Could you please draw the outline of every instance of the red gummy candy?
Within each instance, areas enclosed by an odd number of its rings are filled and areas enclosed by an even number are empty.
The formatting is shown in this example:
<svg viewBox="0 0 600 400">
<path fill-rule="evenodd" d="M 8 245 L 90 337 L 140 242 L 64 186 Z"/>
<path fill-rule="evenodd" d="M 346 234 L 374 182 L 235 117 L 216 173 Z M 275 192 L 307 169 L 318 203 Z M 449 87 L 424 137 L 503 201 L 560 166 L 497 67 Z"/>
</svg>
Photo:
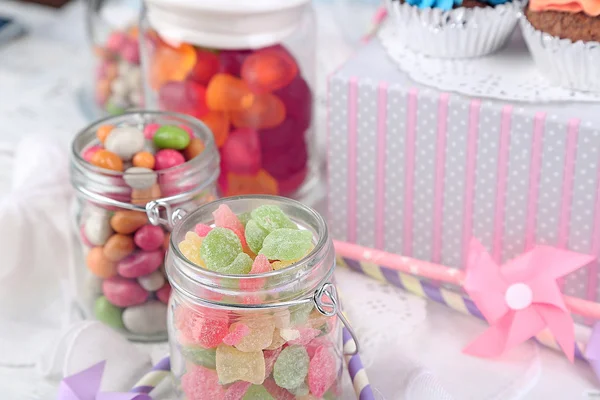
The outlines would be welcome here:
<svg viewBox="0 0 600 400">
<path fill-rule="evenodd" d="M 232 173 L 254 175 L 261 169 L 261 151 L 259 139 L 257 132 L 251 129 L 239 129 L 230 133 L 227 140 L 221 149 L 221 156 L 225 170 Z"/>
<path fill-rule="evenodd" d="M 225 394 L 224 400 L 242 400 L 249 388 L 252 384 L 248 382 L 241 381 L 237 381 L 229 386 Z"/>
<path fill-rule="evenodd" d="M 300 345 L 305 346 L 320 334 L 321 334 L 321 330 L 310 328 L 297 328 L 300 334 L 300 338 L 292 340 L 287 343 L 290 345 Z"/>
<path fill-rule="evenodd" d="M 155 294 L 159 301 L 163 303 L 168 304 L 171 292 L 171 287 L 169 283 L 167 281 L 161 288 L 157 290 Z"/>
<path fill-rule="evenodd" d="M 263 385 L 267 390 L 275 399 L 280 400 L 295 400 L 295 395 L 283 388 L 279 387 L 273 379 L 269 378 L 264 381 Z"/>
<path fill-rule="evenodd" d="M 279 348 L 274 350 L 264 350 L 263 352 L 265 360 L 265 377 L 269 377 L 273 371 L 274 365 L 278 357 L 282 350 L 282 347 Z"/>
<path fill-rule="evenodd" d="M 259 274 L 269 272 L 273 270 L 273 269 L 266 256 L 259 254 L 254 260 L 251 270 L 249 274 Z M 240 283 L 240 288 L 244 290 L 257 290 L 264 286 L 266 279 L 264 278 L 244 278 Z"/>
<path fill-rule="evenodd" d="M 214 75 L 218 73 L 220 68 L 218 55 L 213 52 L 204 49 L 196 48 L 196 63 L 188 75 L 187 79 L 204 85 L 207 85 Z"/>
<path fill-rule="evenodd" d="M 187 368 L 187 372 L 182 376 L 181 383 L 182 389 L 188 400 L 224 399 L 226 393 L 225 388 L 219 384 L 219 380 L 216 371 L 200 366 L 188 363 Z"/>
<path fill-rule="evenodd" d="M 246 325 L 242 323 L 237 323 L 231 325 L 229 333 L 223 338 L 223 343 L 224 343 L 230 346 L 234 346 L 240 343 L 242 339 L 250 333 L 250 328 Z"/>
<path fill-rule="evenodd" d="M 284 103 L 276 96 L 270 93 L 254 95 L 252 103 L 247 107 L 231 112 L 231 121 L 234 126 L 238 128 L 269 129 L 279 125 L 285 120 L 286 114 L 286 109 Z"/>
<path fill-rule="evenodd" d="M 247 250 L 248 246 L 245 237 L 245 230 L 243 225 L 239 219 L 227 205 L 221 205 L 217 210 L 213 212 L 213 216 L 217 227 L 221 227 L 229 229 L 235 233 L 239 238 L 243 248 Z"/>
<path fill-rule="evenodd" d="M 313 357 L 310 361 L 308 376 L 308 386 L 313 395 L 317 397 L 322 397 L 333 384 L 337 377 L 336 358 L 331 352 L 328 347 L 322 346 L 317 349 Z"/>
<path fill-rule="evenodd" d="M 318 337 L 314 339 L 305 347 L 310 358 L 313 358 L 317 350 L 321 347 L 330 347 L 333 345 L 332 344 L 326 337 L 322 336 L 323 337 Z"/>
<path fill-rule="evenodd" d="M 175 324 L 180 334 L 180 339 L 184 344 L 199 345 L 204 348 L 212 348 L 217 347 L 228 333 L 228 320 L 222 316 L 209 309 L 202 307 L 192 307 L 181 305 L 175 309 Z"/>
<path fill-rule="evenodd" d="M 286 179 L 290 177 L 301 170 L 306 167 L 308 160 L 308 153 L 304 141 L 296 143 L 294 146 L 290 146 L 286 151 L 271 151 L 262 153 L 263 167 L 270 174 L 275 178 L 279 180 Z"/>
<path fill-rule="evenodd" d="M 212 229 L 213 228 L 205 224 L 197 224 L 194 230 L 196 234 L 201 237 L 205 237 Z"/>
<path fill-rule="evenodd" d="M 297 75 L 290 84 L 276 91 L 274 94 L 279 97 L 286 107 L 288 117 L 290 117 L 298 123 L 298 129 L 302 132 L 306 131 L 310 126 L 312 117 L 312 107 L 313 103 L 311 90 L 306 81 L 303 79 L 301 75 Z"/>
<path fill-rule="evenodd" d="M 291 194 L 299 188 L 304 182 L 308 173 L 308 168 L 304 168 L 304 169 L 285 179 L 279 180 L 277 181 L 278 183 L 280 194 L 284 196 Z"/>
<path fill-rule="evenodd" d="M 276 151 L 277 152 L 286 150 L 290 147 L 296 145 L 296 143 L 304 140 L 304 131 L 300 130 L 298 123 L 294 120 L 288 117 L 279 125 L 273 128 L 260 130 L 259 133 L 259 137 L 261 145 L 261 149 L 264 152 Z"/>
<path fill-rule="evenodd" d="M 241 67 L 244 61 L 248 56 L 252 54 L 252 50 L 223 50 L 219 52 L 218 56 L 220 64 L 219 72 L 220 72 L 235 76 L 240 76 Z"/>
<path fill-rule="evenodd" d="M 298 75 L 298 67 L 293 57 L 281 46 L 275 46 L 259 50 L 247 57 L 242 65 L 240 76 L 246 81 L 254 93 L 268 93 L 287 86 Z"/>
<path fill-rule="evenodd" d="M 177 112 L 193 116 L 197 118 L 201 118 L 209 112 L 206 102 L 206 91 L 205 87 L 195 82 L 188 81 L 182 82 L 169 82 L 160 87 L 159 96 L 159 106 L 162 110 Z"/>
</svg>

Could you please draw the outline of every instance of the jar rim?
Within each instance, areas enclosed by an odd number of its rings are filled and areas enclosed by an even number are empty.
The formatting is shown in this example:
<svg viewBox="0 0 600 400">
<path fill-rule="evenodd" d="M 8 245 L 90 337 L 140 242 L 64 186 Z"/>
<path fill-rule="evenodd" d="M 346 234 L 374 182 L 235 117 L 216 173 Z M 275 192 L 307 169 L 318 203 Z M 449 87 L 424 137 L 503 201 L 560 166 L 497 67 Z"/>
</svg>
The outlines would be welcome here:
<svg viewBox="0 0 600 400">
<path fill-rule="evenodd" d="M 205 287 L 208 282 L 214 282 L 224 279 L 234 280 L 239 283 L 253 279 L 285 277 L 288 273 L 291 278 L 305 270 L 309 271 L 318 267 L 321 261 L 327 258 L 333 247 L 324 218 L 312 208 L 295 200 L 278 196 L 262 195 L 244 195 L 240 196 L 222 198 L 201 206 L 193 212 L 186 215 L 174 228 L 170 235 L 169 253 L 175 258 L 174 262 L 167 263 L 167 274 L 174 287 L 181 286 L 173 283 L 174 274 L 183 275 L 187 282 Z M 313 250 L 299 261 L 287 267 L 280 269 L 258 274 L 225 274 L 213 271 L 200 267 L 187 259 L 179 249 L 177 239 L 182 237 L 189 231 L 186 222 L 199 220 L 199 216 L 216 209 L 221 205 L 241 201 L 252 201 L 257 203 L 263 201 L 272 204 L 278 203 L 286 206 L 295 208 L 310 218 L 316 227 L 315 232 L 317 239 Z M 331 265 L 327 267 L 322 276 L 318 279 L 320 283 L 302 293 L 307 293 L 329 280 L 335 267 L 335 257 L 333 257 Z M 199 297 L 186 290 L 183 291 L 195 298 Z M 235 304 L 226 303 L 222 305 L 235 308 Z M 240 292 L 235 294 L 251 293 L 240 288 Z M 199 298 L 212 304 L 216 304 L 208 299 Z M 229 293 L 235 289 L 228 289 Z M 312 262 L 313 268 L 309 267 Z M 260 305 L 269 304 L 268 302 Z"/>
</svg>

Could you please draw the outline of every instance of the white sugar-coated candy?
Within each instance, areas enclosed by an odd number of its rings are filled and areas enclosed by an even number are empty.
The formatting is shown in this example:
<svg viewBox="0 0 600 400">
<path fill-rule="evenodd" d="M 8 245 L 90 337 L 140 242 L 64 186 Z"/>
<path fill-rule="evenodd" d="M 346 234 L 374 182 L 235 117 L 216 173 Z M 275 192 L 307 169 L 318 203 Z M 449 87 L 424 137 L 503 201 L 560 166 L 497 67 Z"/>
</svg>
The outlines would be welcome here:
<svg viewBox="0 0 600 400">
<path fill-rule="evenodd" d="M 145 138 L 142 131 L 133 127 L 119 127 L 112 130 L 106 139 L 104 145 L 107 150 L 113 152 L 126 161 L 131 160 L 135 154 L 143 149 L 145 144 Z"/>
<path fill-rule="evenodd" d="M 126 96 L 128 93 L 128 83 L 125 78 L 117 78 L 112 81 L 111 86 L 111 92 L 115 95 L 122 96 Z"/>
<path fill-rule="evenodd" d="M 126 169 L 123 178 L 127 185 L 134 189 L 142 189 L 149 188 L 157 182 L 157 174 L 152 170 L 147 168 L 141 167 L 133 167 Z"/>
<path fill-rule="evenodd" d="M 108 239 L 113 233 L 113 231 L 110 225 L 110 218 L 108 214 L 102 213 L 93 213 L 84 221 L 84 231 L 85 235 L 89 242 L 96 246 L 101 246 L 105 244 Z"/>
<path fill-rule="evenodd" d="M 141 93 L 136 90 L 133 91 L 128 94 L 128 101 L 133 105 L 139 106 L 141 103 L 142 97 Z"/>
<path fill-rule="evenodd" d="M 156 291 L 162 287 L 165 283 L 165 279 L 161 271 L 158 270 L 148 275 L 142 276 L 137 279 L 139 284 L 146 290 L 151 292 Z"/>
<path fill-rule="evenodd" d="M 128 73 L 125 77 L 126 83 L 128 88 L 137 92 L 141 92 L 142 86 L 142 79 L 141 68 L 137 67 L 133 67 Z"/>
<path fill-rule="evenodd" d="M 129 74 L 130 72 L 134 67 L 133 65 L 125 61 L 121 61 L 118 65 L 118 75 L 121 76 L 125 76 Z"/>
<path fill-rule="evenodd" d="M 167 328 L 166 322 L 167 318 L 167 305 L 158 301 L 149 301 L 149 302 L 136 306 L 129 307 L 124 310 L 122 317 L 125 328 L 129 331 L 136 334 L 149 335 L 166 332 Z"/>
</svg>

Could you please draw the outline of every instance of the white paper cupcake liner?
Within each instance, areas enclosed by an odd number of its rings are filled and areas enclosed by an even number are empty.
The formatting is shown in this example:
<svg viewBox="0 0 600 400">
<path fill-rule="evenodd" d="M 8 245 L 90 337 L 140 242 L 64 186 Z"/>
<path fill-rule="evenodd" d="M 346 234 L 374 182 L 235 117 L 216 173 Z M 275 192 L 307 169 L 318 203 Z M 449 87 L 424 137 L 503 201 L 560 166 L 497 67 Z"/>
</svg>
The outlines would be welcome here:
<svg viewBox="0 0 600 400">
<path fill-rule="evenodd" d="M 584 91 L 600 92 L 600 43 L 578 41 L 574 43 L 570 40 L 557 37 L 536 29 L 527 19 L 525 15 L 520 15 L 520 23 L 525 40 L 536 65 L 541 73 L 552 83 L 558 86 Z"/>
<path fill-rule="evenodd" d="M 517 0 L 493 7 L 473 8 L 460 7 L 449 11 L 433 8 L 422 9 L 399 1 L 386 0 L 388 11 L 394 20 L 396 29 L 403 45 L 416 52 L 439 58 L 466 58 L 482 56 L 494 52 L 502 47 L 510 37 L 517 23 L 519 14 L 523 5 L 521 1 Z"/>
</svg>

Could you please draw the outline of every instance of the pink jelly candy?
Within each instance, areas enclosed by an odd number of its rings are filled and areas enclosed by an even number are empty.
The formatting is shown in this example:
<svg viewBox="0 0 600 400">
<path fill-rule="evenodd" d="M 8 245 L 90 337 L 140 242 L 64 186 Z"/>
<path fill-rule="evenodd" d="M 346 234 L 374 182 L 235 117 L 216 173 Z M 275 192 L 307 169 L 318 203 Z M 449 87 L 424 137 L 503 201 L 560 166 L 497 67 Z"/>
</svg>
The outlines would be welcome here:
<svg viewBox="0 0 600 400">
<path fill-rule="evenodd" d="M 170 149 L 162 149 L 157 152 L 155 156 L 155 170 L 161 170 L 171 168 L 185 163 L 185 158 L 181 153 L 176 150 Z"/>
<path fill-rule="evenodd" d="M 205 224 L 197 224 L 194 229 L 195 233 L 199 235 L 197 236 L 204 237 L 212 230 L 212 229 L 213 228 Z"/>
<path fill-rule="evenodd" d="M 104 280 L 102 284 L 102 289 L 104 295 L 110 303 L 118 307 L 128 307 L 144 303 L 148 298 L 149 294 L 136 280 L 124 278 L 120 276 L 117 276 Z"/>
<path fill-rule="evenodd" d="M 310 126 L 312 117 L 312 94 L 307 82 L 303 79 L 301 75 L 297 75 L 291 83 L 285 87 L 278 90 L 274 93 L 286 106 L 287 115 L 296 121 L 299 125 L 299 130 L 302 132 L 306 131 Z"/>
<path fill-rule="evenodd" d="M 316 352 L 317 349 L 321 347 L 331 347 L 331 344 L 332 345 L 330 341 L 324 337 L 318 337 L 314 339 L 305 347 L 310 358 L 312 358 Z"/>
<path fill-rule="evenodd" d="M 280 46 L 274 46 L 256 51 L 245 59 L 240 72 L 242 79 L 244 79 L 252 90 L 257 93 L 264 93 L 271 92 L 284 87 L 291 83 L 298 73 L 298 67 L 294 59 L 287 50 Z"/>
<path fill-rule="evenodd" d="M 241 67 L 244 61 L 253 51 L 247 50 L 223 50 L 219 52 L 218 56 L 220 64 L 220 68 L 219 72 L 229 74 L 235 76 L 239 76 L 240 74 Z"/>
<path fill-rule="evenodd" d="M 157 270 L 163 262 L 163 250 L 155 250 L 153 251 L 137 251 L 130 255 L 119 261 L 117 270 L 120 275 L 126 278 L 135 278 L 149 274 Z"/>
<path fill-rule="evenodd" d="M 281 124 L 273 128 L 260 130 L 259 135 L 262 153 L 277 152 L 284 151 L 293 146 L 298 142 L 304 140 L 304 132 L 299 127 L 298 123 L 294 120 L 290 118 L 286 118 Z"/>
<path fill-rule="evenodd" d="M 292 340 L 287 343 L 290 345 L 300 345 L 305 346 L 320 334 L 321 334 L 321 330 L 310 328 L 298 328 L 295 330 L 299 331 L 300 337 L 297 339 Z"/>
<path fill-rule="evenodd" d="M 161 288 L 157 290 L 155 294 L 159 301 L 163 303 L 168 304 L 169 299 L 171 292 L 171 287 L 169 283 L 167 281 Z"/>
<path fill-rule="evenodd" d="M 328 347 L 320 346 L 316 351 L 309 364 L 308 381 L 308 385 L 311 393 L 317 397 L 322 397 L 332 385 L 335 381 L 337 377 L 336 359 Z"/>
<path fill-rule="evenodd" d="M 143 250 L 150 251 L 159 249 L 163 244 L 165 235 L 163 230 L 160 227 L 152 225 L 145 225 L 137 230 L 134 236 L 134 241 L 137 246 Z"/>
<path fill-rule="evenodd" d="M 290 177 L 307 166 L 308 158 L 308 154 L 305 142 L 303 140 L 287 150 L 288 151 L 272 152 L 262 155 L 263 163 L 263 168 L 276 179 L 284 179 Z"/>
<path fill-rule="evenodd" d="M 218 55 L 211 51 L 198 48 L 196 48 L 196 63 L 188 75 L 187 79 L 205 85 L 206 86 L 213 76 L 219 72 L 220 66 Z"/>
<path fill-rule="evenodd" d="M 150 123 L 145 126 L 143 132 L 146 139 L 151 140 L 153 139 L 154 135 L 156 132 L 161 126 L 160 124 L 156 123 Z"/>
<path fill-rule="evenodd" d="M 185 344 L 194 344 L 199 345 L 204 348 L 212 348 L 217 347 L 228 333 L 228 320 L 222 316 L 207 308 L 196 307 L 193 309 L 187 306 L 179 306 L 175 311 L 175 324 L 181 335 L 181 341 Z"/>
<path fill-rule="evenodd" d="M 238 129 L 230 133 L 227 140 L 221 149 L 222 158 L 225 169 L 230 172 L 240 174 L 245 174 L 252 175 L 257 173 L 261 168 L 261 149 L 258 134 L 254 129 L 245 128 L 243 129 Z"/>
<path fill-rule="evenodd" d="M 268 377 L 263 383 L 263 385 L 271 395 L 274 398 L 278 400 L 295 400 L 296 396 L 291 393 L 285 389 L 278 386 L 274 380 Z"/>
<path fill-rule="evenodd" d="M 105 48 L 111 52 L 119 52 L 125 43 L 128 39 L 127 35 L 123 32 L 113 31 L 107 39 L 105 44 Z"/>
<path fill-rule="evenodd" d="M 279 194 L 283 196 L 291 194 L 301 186 L 304 182 L 308 173 L 308 168 L 305 168 L 300 171 L 287 178 L 278 180 Z"/>
<path fill-rule="evenodd" d="M 273 269 L 266 256 L 259 253 L 253 262 L 252 268 L 249 274 L 259 274 L 269 272 L 273 270 Z M 264 278 L 245 278 L 240 283 L 240 288 L 244 290 L 257 290 L 264 286 L 266 279 Z"/>
<path fill-rule="evenodd" d="M 182 82 L 169 82 L 161 86 L 159 93 L 159 105 L 162 110 L 177 112 L 190 115 L 197 118 L 201 118 L 207 114 L 209 110 L 206 104 L 206 88 L 198 83 L 190 81 Z"/>
<path fill-rule="evenodd" d="M 248 382 L 241 381 L 237 381 L 229 386 L 226 391 L 224 400 L 242 400 L 249 388 L 252 384 Z"/>
<path fill-rule="evenodd" d="M 229 332 L 223 339 L 223 343 L 232 346 L 239 344 L 244 337 L 250 333 L 250 328 L 246 325 L 242 323 L 235 323 L 230 327 Z"/>
<path fill-rule="evenodd" d="M 235 233 L 239 238 L 243 248 L 246 249 L 248 248 L 247 243 L 245 237 L 245 233 L 244 226 L 238 218 L 228 206 L 223 204 L 219 206 L 217 210 L 213 212 L 213 216 L 215 220 L 215 224 L 217 227 L 221 227 L 229 229 Z"/>
<path fill-rule="evenodd" d="M 224 399 L 225 395 L 225 388 L 219 384 L 219 379 L 216 371 L 200 366 L 192 364 L 187 364 L 187 372 L 182 376 L 181 383 L 182 389 L 188 400 Z"/>
<path fill-rule="evenodd" d="M 265 360 L 265 363 L 266 377 L 270 376 L 273 370 L 275 362 L 276 362 L 277 358 L 281 352 L 283 348 L 277 348 L 279 349 L 271 350 L 264 350 L 263 352 Z"/>
<path fill-rule="evenodd" d="M 82 158 L 86 161 L 91 163 L 91 160 L 94 154 L 98 151 L 103 149 L 103 147 L 99 145 L 94 145 L 85 149 L 82 154 Z"/>
<path fill-rule="evenodd" d="M 121 58 L 125 60 L 129 63 L 135 65 L 140 65 L 140 55 L 138 41 L 128 38 L 123 44 L 120 51 Z"/>
</svg>

